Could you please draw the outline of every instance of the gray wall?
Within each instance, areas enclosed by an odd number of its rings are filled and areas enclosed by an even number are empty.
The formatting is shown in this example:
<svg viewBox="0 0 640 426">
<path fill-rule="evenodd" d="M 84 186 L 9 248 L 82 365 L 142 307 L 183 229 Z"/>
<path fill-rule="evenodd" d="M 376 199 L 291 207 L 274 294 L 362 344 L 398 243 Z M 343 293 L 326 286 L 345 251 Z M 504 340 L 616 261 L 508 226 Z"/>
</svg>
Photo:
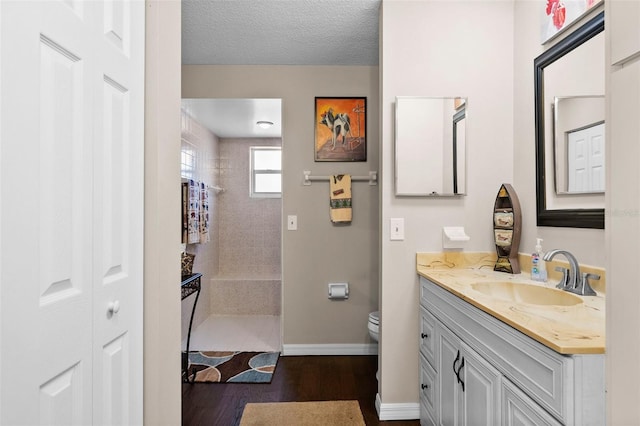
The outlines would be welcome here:
<svg viewBox="0 0 640 426">
<path fill-rule="evenodd" d="M 353 223 L 348 226 L 331 225 L 328 212 L 329 182 L 315 182 L 310 186 L 303 186 L 303 170 L 310 170 L 315 175 L 346 173 L 357 175 L 367 175 L 369 170 L 378 170 L 379 159 L 378 98 L 378 67 L 282 66 L 204 66 L 192 65 L 182 67 L 182 98 L 281 98 L 283 102 L 283 291 L 283 344 L 362 344 L 370 342 L 367 329 L 367 314 L 378 308 L 378 187 L 362 182 L 353 182 Z M 355 163 L 331 162 L 314 163 L 314 100 L 315 96 L 367 96 L 367 125 L 368 161 Z M 350 298 L 346 301 L 332 302 L 327 299 L 327 282 L 346 281 L 350 283 Z M 298 231 L 286 231 L 286 215 L 298 215 Z"/>
</svg>

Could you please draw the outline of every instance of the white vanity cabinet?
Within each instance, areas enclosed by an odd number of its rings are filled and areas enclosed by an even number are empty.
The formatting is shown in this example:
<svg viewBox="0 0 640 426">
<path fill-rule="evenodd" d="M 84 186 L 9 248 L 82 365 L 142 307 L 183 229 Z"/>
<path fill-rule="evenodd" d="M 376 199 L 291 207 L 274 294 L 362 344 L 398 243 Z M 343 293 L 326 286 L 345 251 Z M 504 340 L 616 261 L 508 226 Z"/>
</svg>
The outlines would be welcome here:
<svg viewBox="0 0 640 426">
<path fill-rule="evenodd" d="M 436 337 L 439 350 L 438 373 L 436 381 L 437 387 L 437 410 L 440 414 L 438 424 L 445 425 L 500 425 L 499 410 L 500 380 L 500 373 L 454 334 L 439 322 L 436 327 Z"/>
<path fill-rule="evenodd" d="M 532 399 L 514 385 L 508 379 L 504 378 L 501 385 L 502 405 L 502 418 L 500 424 L 504 426 L 560 426 L 561 424 L 545 411 Z"/>
<path fill-rule="evenodd" d="M 420 317 L 421 425 L 454 425 L 601 425 L 605 423 L 604 408 L 604 355 L 562 355 L 550 349 L 421 276 L 420 281 Z"/>
</svg>

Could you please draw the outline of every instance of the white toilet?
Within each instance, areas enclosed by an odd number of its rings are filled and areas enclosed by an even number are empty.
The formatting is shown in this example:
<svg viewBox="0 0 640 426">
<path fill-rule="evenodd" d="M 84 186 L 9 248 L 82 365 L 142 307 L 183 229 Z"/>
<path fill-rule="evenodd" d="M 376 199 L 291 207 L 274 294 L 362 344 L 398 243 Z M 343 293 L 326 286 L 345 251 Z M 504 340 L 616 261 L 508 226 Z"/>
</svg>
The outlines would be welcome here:
<svg viewBox="0 0 640 426">
<path fill-rule="evenodd" d="M 368 328 L 370 336 L 375 342 L 379 342 L 379 320 L 380 312 L 376 311 L 370 313 L 368 319 Z"/>
<path fill-rule="evenodd" d="M 370 313 L 368 319 L 368 328 L 370 336 L 375 342 L 379 342 L 379 320 L 380 312 L 376 311 Z M 376 379 L 380 380 L 379 379 L 379 371 L 376 372 Z"/>
</svg>

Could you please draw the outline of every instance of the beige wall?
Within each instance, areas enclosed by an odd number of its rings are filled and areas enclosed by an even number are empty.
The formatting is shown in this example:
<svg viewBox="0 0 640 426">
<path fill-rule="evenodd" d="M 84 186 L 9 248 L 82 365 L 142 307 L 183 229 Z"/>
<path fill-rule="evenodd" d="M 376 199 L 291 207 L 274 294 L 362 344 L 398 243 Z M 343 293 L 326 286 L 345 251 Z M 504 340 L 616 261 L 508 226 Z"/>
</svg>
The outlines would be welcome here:
<svg viewBox="0 0 640 426">
<path fill-rule="evenodd" d="M 543 246 L 544 252 L 558 247 L 568 250 L 575 255 L 580 263 L 601 267 L 605 267 L 605 244 L 604 230 L 549 227 L 536 227 L 535 149 L 534 104 L 534 59 L 543 52 L 546 46 L 540 45 L 539 2 L 527 0 L 516 0 L 514 7 L 514 27 L 518 30 L 513 32 L 514 48 L 514 121 L 513 146 L 514 186 L 518 192 L 523 214 L 523 227 L 520 252 L 529 252 L 533 250 L 537 236 L 544 239 Z M 601 9 L 596 9 L 589 14 L 590 18 Z"/>
<path fill-rule="evenodd" d="M 381 157 L 382 161 L 381 222 L 382 275 L 381 282 L 381 378 L 379 389 L 382 404 L 418 402 L 418 281 L 415 269 L 415 252 L 442 252 L 441 231 L 443 226 L 463 225 L 471 239 L 468 246 L 469 251 L 494 251 L 491 214 L 497 192 L 501 184 L 512 182 L 514 141 L 513 136 L 513 4 L 509 1 L 475 2 L 453 2 L 385 0 L 382 5 L 381 32 Z M 396 96 L 468 96 L 466 132 L 467 140 L 467 196 L 452 198 L 402 198 L 394 196 L 393 179 L 393 104 Z M 389 218 L 405 217 L 405 241 L 389 241 Z M 519 186 L 515 185 L 516 192 L 523 198 Z M 527 217 L 529 226 L 533 218 Z"/>
<path fill-rule="evenodd" d="M 607 107 L 606 120 L 607 140 L 612 142 L 606 146 L 607 164 L 607 183 L 605 228 L 607 237 L 606 246 L 607 259 L 606 336 L 606 352 L 607 425 L 612 426 L 640 425 L 640 362 L 640 288 L 638 284 L 640 273 L 640 185 L 640 169 L 637 162 L 640 157 L 640 121 L 638 117 L 640 110 L 640 64 L 638 60 L 638 39 L 628 35 L 637 32 L 640 3 L 619 0 L 606 0 L 605 5 L 606 44 L 609 48 L 606 58 L 607 90 Z M 623 66 L 610 66 L 614 53 L 617 61 L 625 48 L 634 47 L 626 53 L 636 53 L 634 59 L 626 60 Z"/>
<path fill-rule="evenodd" d="M 378 186 L 370 186 L 365 182 L 353 182 L 353 223 L 348 226 L 331 225 L 328 212 L 329 182 L 315 182 L 310 186 L 303 186 L 303 170 L 310 170 L 315 175 L 346 173 L 357 175 L 367 175 L 369 170 L 378 170 L 378 68 L 361 66 L 194 66 L 183 66 L 182 96 L 186 98 L 281 98 L 283 107 L 283 271 L 283 344 L 368 344 L 367 315 L 378 307 Z M 353 163 L 314 162 L 314 96 L 366 96 L 368 100 L 368 161 Z M 350 283 L 350 298 L 346 301 L 334 302 L 327 300 L 327 284 L 332 281 L 346 281 Z M 284 219 L 288 215 L 298 215 L 298 231 L 287 231 Z"/>
<path fill-rule="evenodd" d="M 144 274 L 144 425 L 177 425 L 181 422 L 180 354 L 180 294 L 179 283 L 180 229 L 175 224 L 180 222 L 180 193 L 174 189 L 180 185 L 179 163 L 180 159 L 180 113 L 181 3 L 177 1 L 148 1 L 146 5 L 145 136 L 145 201 Z"/>
</svg>

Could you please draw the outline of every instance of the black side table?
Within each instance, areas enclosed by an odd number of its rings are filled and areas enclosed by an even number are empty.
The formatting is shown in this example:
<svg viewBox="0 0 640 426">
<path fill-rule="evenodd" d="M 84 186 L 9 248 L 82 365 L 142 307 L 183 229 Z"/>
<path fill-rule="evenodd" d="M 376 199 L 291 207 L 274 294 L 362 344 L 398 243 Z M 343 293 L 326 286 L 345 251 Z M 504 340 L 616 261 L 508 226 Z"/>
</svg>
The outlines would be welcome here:
<svg viewBox="0 0 640 426">
<path fill-rule="evenodd" d="M 183 382 L 190 383 L 194 383 L 196 373 L 195 368 L 192 372 L 193 377 L 191 381 L 189 380 L 188 365 L 188 358 L 190 343 L 190 339 L 193 320 L 201 288 L 201 272 L 188 275 L 182 276 L 181 287 L 181 300 L 183 300 L 194 293 L 196 293 L 196 297 L 192 309 L 189 325 L 186 347 L 186 351 L 182 352 L 182 374 Z"/>
</svg>

